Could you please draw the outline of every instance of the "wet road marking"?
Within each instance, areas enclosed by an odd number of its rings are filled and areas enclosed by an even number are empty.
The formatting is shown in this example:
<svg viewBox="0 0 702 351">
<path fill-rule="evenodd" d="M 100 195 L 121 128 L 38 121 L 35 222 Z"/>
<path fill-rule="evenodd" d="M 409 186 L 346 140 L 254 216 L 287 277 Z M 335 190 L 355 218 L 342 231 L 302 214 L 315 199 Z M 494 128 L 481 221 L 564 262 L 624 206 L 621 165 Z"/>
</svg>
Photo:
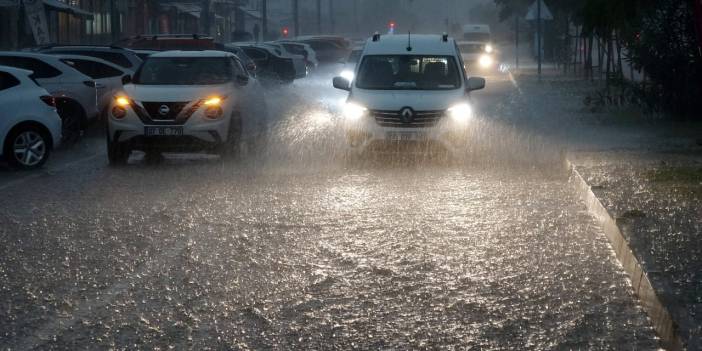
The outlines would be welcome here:
<svg viewBox="0 0 702 351">
<path fill-rule="evenodd" d="M 13 180 L 7 183 L 0 186 L 0 190 L 8 189 L 22 184 L 28 181 L 53 173 L 61 172 L 65 170 L 78 164 L 93 160 L 102 154 L 95 154 L 90 156 L 67 163 L 62 166 L 33 173 L 19 179 Z"/>
</svg>

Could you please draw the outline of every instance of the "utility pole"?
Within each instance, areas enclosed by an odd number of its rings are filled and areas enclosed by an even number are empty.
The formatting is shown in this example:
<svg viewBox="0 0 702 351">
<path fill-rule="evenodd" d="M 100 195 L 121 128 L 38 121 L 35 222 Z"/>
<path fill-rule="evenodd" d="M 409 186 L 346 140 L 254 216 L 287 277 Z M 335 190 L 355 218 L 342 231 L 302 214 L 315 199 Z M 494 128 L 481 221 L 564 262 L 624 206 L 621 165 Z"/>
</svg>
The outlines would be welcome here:
<svg viewBox="0 0 702 351">
<path fill-rule="evenodd" d="M 317 11 L 317 32 L 318 34 L 322 34 L 322 0 L 318 0 L 316 1 Z"/>
<path fill-rule="evenodd" d="M 541 9 L 542 0 L 537 0 L 537 33 L 538 65 L 538 78 L 540 82 L 542 78 L 542 16 Z"/>
<path fill-rule="evenodd" d="M 330 33 L 328 34 L 332 34 L 335 33 L 335 24 L 334 5 L 334 0 L 329 0 L 329 8 L 330 28 Z"/>
<path fill-rule="evenodd" d="M 202 0 L 201 21 L 201 25 L 203 32 L 202 34 L 209 36 L 211 32 L 210 31 L 210 0 Z"/>
<path fill-rule="evenodd" d="M 110 0 L 109 5 L 110 3 L 110 20 L 111 24 L 110 28 L 111 32 L 111 38 L 113 43 L 119 40 L 120 33 L 120 27 L 119 14 L 116 3 L 116 0 Z"/>
<path fill-rule="evenodd" d="M 261 6 L 262 18 L 262 37 L 264 41 L 268 40 L 268 20 L 267 1 L 269 0 L 261 0 L 262 2 Z"/>
<path fill-rule="evenodd" d="M 359 34 L 360 30 L 359 30 L 358 5 L 359 0 L 353 0 L 353 16 L 354 24 L 353 22 L 354 28 L 354 34 L 357 35 Z"/>
<path fill-rule="evenodd" d="M 299 0 L 293 0 L 293 17 L 294 33 L 295 37 L 299 36 L 300 35 L 299 16 Z"/>
</svg>

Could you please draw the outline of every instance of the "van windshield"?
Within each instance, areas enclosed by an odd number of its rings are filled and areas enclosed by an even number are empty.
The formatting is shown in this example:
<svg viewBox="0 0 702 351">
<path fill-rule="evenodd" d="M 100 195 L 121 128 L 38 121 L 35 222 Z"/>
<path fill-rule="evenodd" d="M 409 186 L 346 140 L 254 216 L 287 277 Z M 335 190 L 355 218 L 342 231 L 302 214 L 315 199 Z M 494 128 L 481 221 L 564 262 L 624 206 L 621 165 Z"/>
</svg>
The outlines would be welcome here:
<svg viewBox="0 0 702 351">
<path fill-rule="evenodd" d="M 467 41 L 488 42 L 491 40 L 491 36 L 489 33 L 473 32 L 467 32 L 463 34 L 463 39 Z"/>
<path fill-rule="evenodd" d="M 483 44 L 459 44 L 459 48 L 462 54 L 472 54 L 481 53 L 485 51 L 485 45 Z"/>
<path fill-rule="evenodd" d="M 228 59 L 223 57 L 149 57 L 142 65 L 135 75 L 134 80 L 134 84 L 151 85 L 214 85 L 227 83 L 232 80 L 232 68 Z"/>
<path fill-rule="evenodd" d="M 461 84 L 460 74 L 454 59 L 450 56 L 427 56 L 405 55 L 373 55 L 364 57 L 360 67 L 356 86 L 361 89 L 386 90 L 447 90 L 460 88 Z"/>
</svg>

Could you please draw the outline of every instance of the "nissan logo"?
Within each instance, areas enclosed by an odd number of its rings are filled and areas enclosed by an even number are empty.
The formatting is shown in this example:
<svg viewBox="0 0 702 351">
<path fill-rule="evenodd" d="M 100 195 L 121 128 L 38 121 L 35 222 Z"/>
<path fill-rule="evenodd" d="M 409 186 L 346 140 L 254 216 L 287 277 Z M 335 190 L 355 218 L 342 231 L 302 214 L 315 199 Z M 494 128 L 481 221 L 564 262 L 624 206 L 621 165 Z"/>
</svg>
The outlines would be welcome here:
<svg viewBox="0 0 702 351">
<path fill-rule="evenodd" d="M 170 113 L 170 108 L 166 105 L 161 105 L 159 108 L 159 114 L 163 116 L 168 115 L 169 111 Z"/>
<path fill-rule="evenodd" d="M 410 108 L 409 107 L 405 107 L 400 111 L 400 115 L 403 123 L 408 124 L 412 122 L 414 117 L 414 111 Z"/>
</svg>

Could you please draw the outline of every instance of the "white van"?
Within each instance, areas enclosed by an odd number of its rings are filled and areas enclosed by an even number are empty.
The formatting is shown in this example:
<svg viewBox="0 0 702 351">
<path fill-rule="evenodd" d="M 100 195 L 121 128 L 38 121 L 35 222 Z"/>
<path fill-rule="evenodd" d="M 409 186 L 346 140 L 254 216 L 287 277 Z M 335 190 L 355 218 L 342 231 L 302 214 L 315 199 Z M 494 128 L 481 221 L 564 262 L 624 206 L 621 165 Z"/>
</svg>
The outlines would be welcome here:
<svg viewBox="0 0 702 351">
<path fill-rule="evenodd" d="M 477 69 L 485 70 L 494 68 L 496 64 L 496 51 L 492 42 L 492 37 L 489 25 L 473 24 L 463 26 L 463 38 L 458 43 L 464 62 L 470 71 Z"/>
<path fill-rule="evenodd" d="M 360 151 L 372 145 L 389 143 L 432 144 L 436 142 L 453 152 L 465 142 L 465 133 L 473 115 L 469 92 L 485 88 L 485 78 L 468 78 L 462 63 L 461 55 L 454 40 L 446 35 L 375 35 L 366 43 L 354 73 L 356 78 L 352 82 L 343 77 L 334 77 L 333 84 L 335 88 L 350 91 L 343 112 L 347 139 L 350 149 Z"/>
</svg>

